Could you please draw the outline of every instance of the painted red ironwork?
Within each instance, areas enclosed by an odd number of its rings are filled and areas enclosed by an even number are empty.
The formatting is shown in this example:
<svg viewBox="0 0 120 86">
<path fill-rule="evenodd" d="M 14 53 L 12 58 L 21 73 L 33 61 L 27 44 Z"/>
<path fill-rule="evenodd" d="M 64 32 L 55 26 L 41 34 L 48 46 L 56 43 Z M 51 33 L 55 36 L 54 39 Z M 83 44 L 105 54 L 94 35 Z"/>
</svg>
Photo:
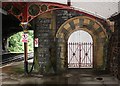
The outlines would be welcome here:
<svg viewBox="0 0 120 86">
<path fill-rule="evenodd" d="M 71 9 L 71 7 L 67 5 L 63 4 L 48 2 L 3 2 L 2 4 L 2 8 L 8 12 L 8 13 L 13 15 L 19 20 L 22 22 L 29 22 L 33 19 L 41 14 L 54 10 L 63 8 L 61 9 Z"/>
<path fill-rule="evenodd" d="M 69 3 L 68 5 L 56 3 L 50 2 L 2 2 L 2 8 L 8 12 L 10 14 L 14 15 L 19 21 L 23 22 L 26 21 L 24 22 L 29 22 L 35 18 L 36 17 L 40 15 L 41 14 L 52 11 L 52 10 L 63 9 L 69 10 L 74 12 L 75 10 L 75 12 L 84 14 L 95 19 L 98 19 L 102 22 L 106 23 L 106 22 L 105 20 L 94 16 L 90 14 L 88 14 L 84 12 L 77 10 L 76 10 L 69 6 L 70 4 L 70 2 L 67 3 Z M 16 10 L 17 10 L 17 12 L 13 12 Z M 33 15 L 31 14 L 32 12 L 33 14 Z M 34 13 L 35 12 L 37 13 Z"/>
<path fill-rule="evenodd" d="M 93 44 L 91 43 L 68 43 L 68 68 L 92 68 L 93 66 Z"/>
</svg>

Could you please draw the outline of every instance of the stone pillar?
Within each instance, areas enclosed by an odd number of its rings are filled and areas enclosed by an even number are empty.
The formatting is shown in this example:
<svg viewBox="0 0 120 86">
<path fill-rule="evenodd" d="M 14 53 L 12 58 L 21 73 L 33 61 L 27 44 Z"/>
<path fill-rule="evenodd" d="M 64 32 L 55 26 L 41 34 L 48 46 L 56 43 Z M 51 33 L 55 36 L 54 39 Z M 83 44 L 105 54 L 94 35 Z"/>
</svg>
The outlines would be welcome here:
<svg viewBox="0 0 120 86">
<path fill-rule="evenodd" d="M 103 55 L 104 53 L 103 48 L 103 44 L 101 43 L 100 42 L 98 47 L 97 45 L 97 50 L 98 48 L 97 53 L 97 68 L 100 68 L 101 70 L 103 63 Z"/>
<path fill-rule="evenodd" d="M 99 70 L 104 70 L 106 66 L 107 54 L 107 42 L 108 44 L 107 38 L 101 38 L 101 35 L 99 35 L 99 38 L 98 36 L 96 43 L 95 41 L 95 45 L 94 48 L 95 46 L 94 54 L 96 58 L 95 59 L 95 68 Z"/>
<path fill-rule="evenodd" d="M 63 36 L 64 36 L 64 34 L 60 34 L 61 36 L 61 37 L 57 39 L 57 47 L 56 45 L 57 49 L 57 54 L 56 52 L 57 56 L 56 54 L 57 60 L 57 71 L 59 72 L 63 72 L 65 69 L 65 65 L 66 51 L 66 44 L 65 40 Z"/>
</svg>

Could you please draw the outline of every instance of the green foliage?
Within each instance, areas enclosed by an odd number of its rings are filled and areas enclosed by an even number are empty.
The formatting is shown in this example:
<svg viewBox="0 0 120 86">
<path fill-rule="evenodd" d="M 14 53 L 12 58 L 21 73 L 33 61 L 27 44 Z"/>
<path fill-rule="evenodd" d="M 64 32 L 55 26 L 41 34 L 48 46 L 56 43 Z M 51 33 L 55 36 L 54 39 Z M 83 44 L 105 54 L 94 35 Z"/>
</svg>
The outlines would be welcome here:
<svg viewBox="0 0 120 86">
<path fill-rule="evenodd" d="M 24 43 L 22 42 L 22 38 L 23 32 L 19 32 L 15 34 L 8 38 L 9 44 L 8 50 L 13 53 L 15 52 L 16 53 L 23 53 L 24 51 Z M 33 46 L 34 48 L 33 44 L 34 34 L 33 36 L 33 31 L 28 31 L 28 52 L 33 52 Z"/>
</svg>

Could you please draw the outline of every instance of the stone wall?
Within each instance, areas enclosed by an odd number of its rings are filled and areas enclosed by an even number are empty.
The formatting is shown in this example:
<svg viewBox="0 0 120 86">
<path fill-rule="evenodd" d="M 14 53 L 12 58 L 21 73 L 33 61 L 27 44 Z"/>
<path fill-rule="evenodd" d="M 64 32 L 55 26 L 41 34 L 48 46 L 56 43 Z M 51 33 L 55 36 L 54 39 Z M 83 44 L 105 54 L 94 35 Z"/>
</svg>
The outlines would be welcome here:
<svg viewBox="0 0 120 86">
<path fill-rule="evenodd" d="M 65 11 L 61 10 L 62 13 L 57 13 L 57 11 L 52 11 L 41 15 L 37 17 L 34 21 L 34 37 L 39 39 L 39 46 L 34 48 L 35 54 L 34 53 L 35 63 L 35 69 L 39 71 L 42 75 L 43 74 L 60 73 L 67 70 L 68 69 L 68 65 L 67 58 L 68 60 L 67 54 L 68 56 L 67 49 L 67 42 L 70 35 L 75 31 L 79 30 L 83 30 L 89 33 L 93 38 L 94 43 L 93 55 L 94 60 L 93 65 L 94 66 L 93 69 L 102 70 L 104 70 L 106 66 L 105 64 L 106 64 L 105 60 L 107 59 L 106 53 L 107 49 L 106 44 L 107 46 L 108 33 L 109 35 L 111 31 L 108 29 L 107 24 L 105 28 L 105 22 L 101 23 L 100 20 L 86 16 L 82 14 L 73 12 Z"/>
<path fill-rule="evenodd" d="M 109 46 L 108 44 L 109 48 L 108 51 L 109 49 L 108 53 L 109 61 L 108 59 L 109 63 L 108 61 L 109 66 L 110 67 L 108 67 L 111 72 L 111 74 L 119 79 L 120 79 L 120 17 L 119 19 L 120 15 L 120 14 L 111 18 L 111 21 L 114 21 L 116 23 L 114 24 L 115 30 L 111 37 L 109 41 Z"/>
</svg>

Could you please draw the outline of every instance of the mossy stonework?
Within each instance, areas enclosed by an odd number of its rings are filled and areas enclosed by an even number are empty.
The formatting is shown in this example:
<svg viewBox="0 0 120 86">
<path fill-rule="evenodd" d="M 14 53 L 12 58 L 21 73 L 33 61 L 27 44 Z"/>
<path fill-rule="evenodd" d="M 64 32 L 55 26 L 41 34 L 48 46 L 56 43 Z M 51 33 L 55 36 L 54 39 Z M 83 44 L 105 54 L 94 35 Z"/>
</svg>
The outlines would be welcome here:
<svg viewBox="0 0 120 86">
<path fill-rule="evenodd" d="M 107 40 L 109 35 L 108 35 L 110 31 L 106 31 L 108 30 L 108 27 L 103 27 L 106 25 L 102 23 L 101 24 L 100 20 L 95 19 L 94 17 L 90 17 L 83 15 L 78 16 L 78 15 L 74 17 L 74 16 L 70 18 L 63 17 L 63 15 L 60 17 L 64 19 L 63 20 L 57 21 L 57 18 L 61 18 L 55 15 L 59 15 L 54 11 L 52 11 L 39 16 L 40 17 L 37 17 L 34 23 L 35 25 L 34 33 L 36 39 L 37 37 L 39 41 L 39 46 L 36 48 L 34 48 L 35 56 L 35 68 L 43 74 L 60 73 L 64 71 L 68 70 L 68 52 L 67 43 L 69 38 L 72 33 L 79 30 L 83 30 L 87 32 L 92 36 L 93 42 L 93 69 L 105 69 L 106 65 L 105 61 L 107 58 L 106 54 L 107 48 L 106 46 L 108 41 Z"/>
</svg>

